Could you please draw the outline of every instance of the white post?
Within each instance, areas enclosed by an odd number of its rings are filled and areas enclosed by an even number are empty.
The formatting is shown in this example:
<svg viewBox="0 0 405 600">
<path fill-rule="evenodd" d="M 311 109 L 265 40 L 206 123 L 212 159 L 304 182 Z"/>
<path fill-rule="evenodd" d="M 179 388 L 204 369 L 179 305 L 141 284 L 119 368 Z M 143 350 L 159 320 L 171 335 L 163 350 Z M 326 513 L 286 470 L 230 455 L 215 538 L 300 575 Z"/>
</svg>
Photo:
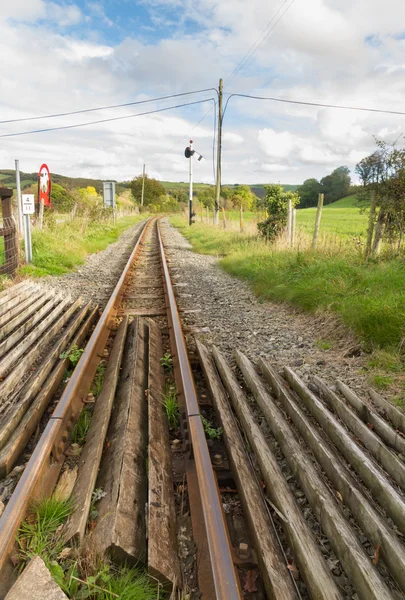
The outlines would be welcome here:
<svg viewBox="0 0 405 600">
<path fill-rule="evenodd" d="M 192 178 L 193 174 L 192 165 L 193 156 L 193 152 L 191 152 L 191 155 L 189 159 L 190 163 L 189 164 L 189 224 L 191 227 L 192 223 L 192 217 L 193 211 L 192 207 L 193 195 L 193 182 Z M 192 143 L 190 139 L 190 141 L 190 148 L 191 150 L 191 145 Z"/>
<path fill-rule="evenodd" d="M 35 213 L 35 200 L 33 194 L 27 194 L 22 197 L 22 210 L 24 226 L 24 241 L 26 262 L 27 264 L 32 262 L 32 249 L 31 228 L 30 215 Z"/>
<path fill-rule="evenodd" d="M 21 188 L 20 179 L 19 164 L 19 160 L 16 159 L 15 162 L 16 177 L 17 199 L 17 204 L 18 222 L 19 232 L 20 238 L 23 234 L 23 218 L 22 211 Z"/>
</svg>

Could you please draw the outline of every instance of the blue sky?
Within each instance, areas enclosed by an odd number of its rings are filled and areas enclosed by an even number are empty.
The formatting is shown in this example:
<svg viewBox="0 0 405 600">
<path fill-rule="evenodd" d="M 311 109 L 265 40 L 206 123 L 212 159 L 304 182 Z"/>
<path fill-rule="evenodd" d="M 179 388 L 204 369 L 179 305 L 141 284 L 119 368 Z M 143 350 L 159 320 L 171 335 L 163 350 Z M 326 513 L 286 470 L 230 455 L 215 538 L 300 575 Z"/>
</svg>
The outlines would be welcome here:
<svg viewBox="0 0 405 600">
<path fill-rule="evenodd" d="M 403 27 L 405 11 L 404 0 L 300 0 L 265 3 L 261 0 L 154 0 L 104 0 L 15 0 L 0 7 L 0 45 L 2 56 L 2 87 L 8 92 L 0 96 L 1 119 L 19 118 L 127 102 L 217 86 L 219 77 L 224 77 L 226 94 L 234 91 L 301 100 L 402 110 L 405 90 L 405 43 Z M 374 136 L 391 141 L 404 132 L 405 118 L 239 99 L 231 99 L 224 123 L 223 175 L 225 183 L 280 181 L 300 184 L 307 176 L 320 178 L 343 163 L 353 170 L 356 162 L 374 149 Z M 195 127 L 208 110 L 209 103 L 154 115 L 55 132 L 1 139 L 0 167 L 11 168 L 18 157 L 23 170 L 34 172 L 43 161 L 49 162 L 52 171 L 73 175 L 126 179 L 140 172 L 145 161 L 150 175 L 171 180 L 187 180 L 187 166 L 182 153 L 190 135 L 206 159 L 198 164 L 197 179 L 213 183 L 212 155 L 213 133 L 213 110 Z M 0 125 L 1 134 L 53 126 L 63 126 L 138 112 L 135 107 L 43 121 Z M 256 51 L 230 82 L 230 76 L 252 46 Z M 152 109 L 168 106 L 176 100 L 149 104 Z M 274 30 L 265 29 L 273 18 Z M 194 98 L 210 98 L 211 92 Z M 275 22 L 287 7 L 284 17 Z"/>
</svg>

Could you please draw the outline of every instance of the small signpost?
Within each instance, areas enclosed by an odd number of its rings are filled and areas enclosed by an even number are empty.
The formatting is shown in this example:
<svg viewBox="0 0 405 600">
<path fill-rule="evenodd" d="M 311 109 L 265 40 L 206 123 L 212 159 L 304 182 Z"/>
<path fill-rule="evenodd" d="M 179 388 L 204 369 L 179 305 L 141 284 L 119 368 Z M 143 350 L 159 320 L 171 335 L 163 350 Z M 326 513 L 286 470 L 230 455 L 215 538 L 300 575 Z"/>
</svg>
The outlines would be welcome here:
<svg viewBox="0 0 405 600">
<path fill-rule="evenodd" d="M 31 228 L 30 215 L 35 214 L 35 198 L 33 194 L 22 194 L 22 211 L 24 219 L 24 241 L 26 262 L 31 264 L 32 260 L 32 249 Z"/>
<path fill-rule="evenodd" d="M 116 207 L 116 201 L 115 182 L 103 182 L 103 203 L 104 207 L 109 207 L 115 209 Z"/>
</svg>

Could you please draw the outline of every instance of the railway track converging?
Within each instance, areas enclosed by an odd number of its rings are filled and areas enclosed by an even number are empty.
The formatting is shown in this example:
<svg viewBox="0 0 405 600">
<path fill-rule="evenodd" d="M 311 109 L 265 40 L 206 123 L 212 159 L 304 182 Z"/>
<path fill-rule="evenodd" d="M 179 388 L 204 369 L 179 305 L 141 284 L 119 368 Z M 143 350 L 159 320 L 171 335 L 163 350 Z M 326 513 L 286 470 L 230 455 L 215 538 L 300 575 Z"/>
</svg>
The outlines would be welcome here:
<svg viewBox="0 0 405 600">
<path fill-rule="evenodd" d="M 107 305 L 95 325 L 97 308 L 44 292 L 32 284 L 23 284 L 0 299 L 0 354 L 3 396 L 0 400 L 0 474 L 6 479 L 26 447 L 33 451 L 0 519 L 0 598 L 4 596 L 13 581 L 15 542 L 19 528 L 35 500 L 53 493 L 57 481 L 74 474 L 72 486 L 73 510 L 63 530 L 64 543 L 72 547 L 91 543 L 95 551 L 119 563 L 144 564 L 165 590 L 184 590 L 184 598 L 235 600 L 243 598 L 286 600 L 309 598 L 327 600 L 357 598 L 364 600 L 397 600 L 405 597 L 405 416 L 374 393 L 374 405 L 358 397 L 340 381 L 333 390 L 318 377 L 308 386 L 288 367 L 282 376 L 263 358 L 256 365 L 235 348 L 236 365 L 230 366 L 217 348 L 209 349 L 198 340 L 187 348 L 177 301 L 186 282 L 177 281 L 165 253 L 163 228 L 156 218 L 147 221 Z M 84 351 L 51 412 L 46 411 L 62 381 L 69 349 L 84 346 Z M 84 410 L 92 417 L 82 449 L 72 453 L 72 429 Z M 95 377 L 99 384 L 95 399 L 88 391 Z M 40 341 L 48 343 L 45 361 Z M 13 310 L 9 320 L 2 316 Z"/>
</svg>

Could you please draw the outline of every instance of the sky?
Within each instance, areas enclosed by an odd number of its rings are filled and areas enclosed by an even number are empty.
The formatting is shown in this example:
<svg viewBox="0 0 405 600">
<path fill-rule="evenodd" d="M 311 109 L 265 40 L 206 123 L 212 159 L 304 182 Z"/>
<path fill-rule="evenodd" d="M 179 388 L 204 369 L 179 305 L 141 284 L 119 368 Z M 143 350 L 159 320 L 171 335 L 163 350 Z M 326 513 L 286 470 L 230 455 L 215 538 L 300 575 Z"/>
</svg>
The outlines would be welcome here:
<svg viewBox="0 0 405 600">
<path fill-rule="evenodd" d="M 190 138 L 204 159 L 194 164 L 195 181 L 214 182 L 213 154 L 215 115 L 214 100 L 220 77 L 224 79 L 224 102 L 231 92 L 329 104 L 339 104 L 405 112 L 405 0 L 243 0 L 71 0 L 0 0 L 0 121 L 19 119 L 153 99 L 163 96 L 201 90 L 208 91 L 132 106 L 27 122 L 0 123 L 0 135 L 78 124 L 130 115 L 202 100 L 199 104 L 151 114 L 56 131 L 0 138 L 0 168 L 12 169 L 19 158 L 21 171 L 36 172 L 44 161 L 52 172 L 77 177 L 128 180 L 141 173 L 144 162 L 149 176 L 171 181 L 188 181 L 188 162 L 183 153 Z M 375 149 L 375 138 L 405 145 L 405 116 L 389 115 L 231 97 L 223 121 L 223 183 L 301 183 L 309 177 L 321 178 L 343 164 L 353 171 L 357 162 Z"/>
</svg>

